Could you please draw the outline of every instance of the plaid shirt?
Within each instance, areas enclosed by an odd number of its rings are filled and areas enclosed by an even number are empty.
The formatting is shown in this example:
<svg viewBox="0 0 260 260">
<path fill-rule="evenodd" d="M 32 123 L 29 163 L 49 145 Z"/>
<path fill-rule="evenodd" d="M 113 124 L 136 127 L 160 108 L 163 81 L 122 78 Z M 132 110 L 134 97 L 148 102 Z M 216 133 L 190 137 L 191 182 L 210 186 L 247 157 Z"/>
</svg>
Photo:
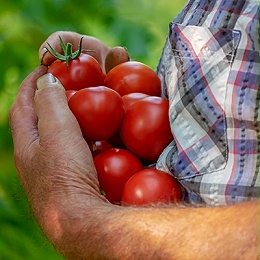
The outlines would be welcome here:
<svg viewBox="0 0 260 260">
<path fill-rule="evenodd" d="M 163 86 L 163 95 L 169 99 L 170 105 L 169 115 L 174 141 L 167 147 L 158 160 L 156 167 L 169 173 L 179 180 L 187 192 L 185 199 L 191 203 L 203 203 L 214 206 L 231 204 L 259 197 L 259 69 L 259 0 L 191 0 L 169 26 L 169 33 L 157 70 Z"/>
</svg>

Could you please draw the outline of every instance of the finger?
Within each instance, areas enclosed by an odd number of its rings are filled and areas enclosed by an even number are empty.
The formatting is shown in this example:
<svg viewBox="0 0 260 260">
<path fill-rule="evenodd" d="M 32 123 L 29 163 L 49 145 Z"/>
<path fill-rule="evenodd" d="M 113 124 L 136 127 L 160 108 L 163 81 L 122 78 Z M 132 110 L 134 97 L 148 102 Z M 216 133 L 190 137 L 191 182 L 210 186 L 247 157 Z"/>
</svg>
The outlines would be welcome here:
<svg viewBox="0 0 260 260">
<path fill-rule="evenodd" d="M 39 135 L 41 142 L 49 142 L 54 141 L 57 145 L 59 141 L 64 147 L 64 141 L 73 136 L 77 136 L 81 139 L 82 137 L 83 139 L 80 128 L 76 119 L 69 108 L 66 95 L 65 90 L 62 85 L 57 78 L 52 75 L 53 74 L 48 73 L 39 78 L 37 82 L 37 89 L 35 95 L 35 105 L 36 113 L 38 117 L 38 129 Z"/>
<path fill-rule="evenodd" d="M 60 43 L 59 36 L 60 36 L 66 45 L 69 41 L 73 46 L 73 51 L 77 50 L 79 42 L 81 37 L 80 34 L 73 32 L 58 31 L 49 36 L 43 43 L 40 47 L 39 50 L 39 59 L 43 65 L 49 66 L 56 58 L 51 55 L 48 51 L 47 49 L 50 49 L 48 44 L 50 44 L 57 52 L 62 53 L 62 48 Z"/>
<path fill-rule="evenodd" d="M 129 61 L 130 59 L 127 49 L 125 47 L 117 46 L 115 47 L 114 47 L 108 52 L 106 57 L 105 60 L 105 68 L 107 74 L 113 67 L 114 67 L 122 63 Z"/>
<path fill-rule="evenodd" d="M 86 50 L 90 50 L 90 52 L 87 52 L 87 53 L 95 58 L 99 63 L 104 73 L 105 73 L 105 59 L 107 55 L 111 48 L 98 39 L 94 37 L 88 36 L 84 36 L 83 41 L 83 49 Z"/>
<path fill-rule="evenodd" d="M 18 149 L 25 147 L 29 145 L 36 139 L 38 135 L 37 130 L 37 118 L 34 109 L 34 97 L 36 86 L 36 82 L 39 77 L 46 73 L 47 68 L 44 66 L 40 66 L 30 74 L 27 77 L 21 84 L 16 98 L 13 104 L 10 109 L 9 114 L 9 118 L 14 144 L 14 146 Z"/>
</svg>

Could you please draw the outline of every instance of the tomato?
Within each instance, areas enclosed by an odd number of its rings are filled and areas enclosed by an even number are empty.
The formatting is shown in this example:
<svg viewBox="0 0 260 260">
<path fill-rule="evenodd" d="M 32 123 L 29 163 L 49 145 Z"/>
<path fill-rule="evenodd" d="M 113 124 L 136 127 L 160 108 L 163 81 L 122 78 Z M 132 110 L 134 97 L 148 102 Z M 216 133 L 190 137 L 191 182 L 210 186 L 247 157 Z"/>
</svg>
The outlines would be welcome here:
<svg viewBox="0 0 260 260">
<path fill-rule="evenodd" d="M 103 140 L 103 141 L 88 142 L 88 144 L 89 146 L 93 157 L 95 157 L 101 153 L 114 147 L 109 143 Z"/>
<path fill-rule="evenodd" d="M 125 111 L 126 110 L 136 101 L 141 99 L 145 97 L 148 97 L 149 95 L 142 93 L 130 93 L 128 94 L 127 94 L 123 96 L 122 97 L 125 107 Z"/>
<path fill-rule="evenodd" d="M 167 203 L 171 202 L 176 203 L 181 201 L 181 191 L 179 183 L 170 175 L 162 171 L 155 169 L 151 168 L 147 168 L 136 173 L 127 181 L 124 187 L 122 194 L 122 205 L 143 205 L 160 202 Z"/>
<path fill-rule="evenodd" d="M 161 83 L 159 78 L 155 72 L 148 66 L 140 62 L 134 61 L 128 61 L 120 64 L 111 69 L 107 74 L 105 78 L 104 85 L 115 90 L 122 96 L 130 93 L 137 92 L 143 93 L 148 95 L 157 96 L 161 96 Z"/>
<path fill-rule="evenodd" d="M 129 150 L 139 157 L 145 160 L 152 161 L 157 160 L 159 156 L 165 147 L 172 141 L 173 137 L 171 132 L 169 120 L 168 115 L 169 104 L 168 100 L 160 97 L 150 96 L 137 101 L 128 108 L 125 113 L 120 129 L 120 135 L 125 146 Z"/>
<path fill-rule="evenodd" d="M 123 149 L 113 148 L 100 154 L 94 158 L 94 163 L 97 171 L 98 179 L 100 184 L 100 188 L 105 192 L 105 197 L 112 203 L 120 203 L 123 188 L 128 179 L 135 173 L 144 168 L 141 162 L 138 158 L 128 151 Z"/>
<path fill-rule="evenodd" d="M 121 96 L 115 91 L 106 87 L 102 86 L 96 87 L 91 87 L 79 90 L 71 97 L 68 104 L 71 110 L 75 116 L 81 128 L 84 138 L 88 140 L 97 141 L 105 140 L 109 138 L 117 132 L 119 128 L 123 118 L 124 114 L 124 105 Z"/>
<path fill-rule="evenodd" d="M 77 90 L 89 87 L 104 85 L 104 78 L 105 76 L 97 60 L 88 54 L 83 53 L 78 57 L 69 61 L 67 66 L 65 61 L 58 60 L 58 59 L 53 62 L 49 67 L 48 72 L 53 74 L 54 76 L 58 78 L 66 90 Z"/>
<path fill-rule="evenodd" d="M 119 148 L 124 148 L 124 149 L 126 148 L 120 136 L 119 129 L 115 134 L 108 139 L 106 141 L 112 145 L 114 146 L 112 147 Z"/>
<path fill-rule="evenodd" d="M 68 100 L 69 102 L 69 99 L 78 91 L 74 90 L 66 90 L 67 101 Z"/>
</svg>

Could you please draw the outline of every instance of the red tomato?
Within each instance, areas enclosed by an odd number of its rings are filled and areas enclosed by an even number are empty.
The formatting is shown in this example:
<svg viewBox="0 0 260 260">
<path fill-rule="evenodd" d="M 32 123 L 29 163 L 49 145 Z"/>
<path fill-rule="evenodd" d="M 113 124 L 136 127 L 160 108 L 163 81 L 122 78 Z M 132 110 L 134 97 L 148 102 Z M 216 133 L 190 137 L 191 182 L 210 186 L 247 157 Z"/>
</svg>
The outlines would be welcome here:
<svg viewBox="0 0 260 260">
<path fill-rule="evenodd" d="M 117 148 L 121 148 L 125 149 L 126 148 L 120 136 L 119 129 L 115 134 L 108 139 L 107 138 L 107 142 L 111 144 L 112 146 L 113 144 L 113 147 Z"/>
<path fill-rule="evenodd" d="M 97 60 L 91 56 L 83 53 L 77 58 L 69 61 L 67 66 L 65 61 L 56 60 L 49 66 L 48 72 L 53 74 L 54 76 L 58 78 L 66 90 L 77 90 L 89 87 L 104 85 L 104 78 L 105 76 Z"/>
<path fill-rule="evenodd" d="M 122 96 L 130 93 L 137 92 L 144 93 L 148 95 L 155 96 L 161 96 L 161 83 L 159 78 L 155 72 L 148 66 L 140 62 L 134 61 L 128 61 L 120 64 L 111 69 L 108 73 L 105 78 L 104 85 L 115 90 Z"/>
<path fill-rule="evenodd" d="M 128 94 L 127 94 L 123 96 L 122 97 L 125 107 L 125 111 L 126 110 L 136 101 L 149 96 L 149 95 L 142 93 L 130 93 Z"/>
<path fill-rule="evenodd" d="M 119 128 L 123 118 L 124 114 L 124 105 L 121 96 L 117 92 L 113 90 L 103 86 L 97 87 L 91 87 L 79 90 L 70 99 L 68 104 L 71 110 L 77 119 L 81 128 L 84 137 L 88 140 L 96 141 L 105 140 L 109 138 L 117 132 Z"/>
<path fill-rule="evenodd" d="M 152 97 L 150 96 L 137 101 L 133 104 L 126 110 L 125 115 L 122 122 L 120 130 L 120 135 L 125 146 L 129 150 L 139 157 L 145 160 L 152 161 L 157 160 L 159 156 L 165 147 L 172 141 L 173 137 L 171 132 L 168 114 L 169 103 L 168 100 L 158 97 Z"/>
<path fill-rule="evenodd" d="M 69 99 L 78 91 L 74 90 L 66 90 L 67 101 L 68 100 L 69 102 Z"/>
<path fill-rule="evenodd" d="M 98 179 L 100 184 L 100 188 L 105 192 L 105 197 L 112 203 L 120 203 L 123 188 L 128 179 L 135 173 L 144 168 L 141 162 L 138 158 L 128 151 L 123 149 L 112 148 L 102 153 L 94 158 L 94 163 L 97 171 Z"/>
<path fill-rule="evenodd" d="M 159 202 L 167 203 L 171 202 L 175 203 L 181 201 L 181 191 L 179 183 L 170 175 L 162 171 L 155 169 L 151 168 L 147 168 L 136 173 L 127 181 L 124 187 L 122 194 L 122 205 L 142 205 Z"/>
<path fill-rule="evenodd" d="M 95 157 L 101 153 L 106 151 L 114 147 L 109 143 L 103 140 L 103 141 L 88 142 L 91 152 L 93 157 Z"/>
</svg>

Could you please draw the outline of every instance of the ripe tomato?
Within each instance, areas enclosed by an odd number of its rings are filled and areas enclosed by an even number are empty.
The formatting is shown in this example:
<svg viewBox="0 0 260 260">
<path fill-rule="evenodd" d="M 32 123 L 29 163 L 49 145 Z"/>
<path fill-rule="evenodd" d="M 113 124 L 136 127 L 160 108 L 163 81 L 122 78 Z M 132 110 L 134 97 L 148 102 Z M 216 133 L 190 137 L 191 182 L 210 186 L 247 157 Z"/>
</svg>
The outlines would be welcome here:
<svg viewBox="0 0 260 260">
<path fill-rule="evenodd" d="M 91 151 L 93 157 L 95 157 L 101 153 L 106 151 L 114 147 L 109 143 L 103 140 L 104 141 L 95 141 L 93 142 L 89 141 L 87 142 Z"/>
<path fill-rule="evenodd" d="M 83 53 L 75 59 L 69 61 L 67 66 L 65 61 L 58 60 L 58 59 L 53 62 L 49 67 L 48 72 L 53 74 L 54 76 L 58 78 L 66 90 L 77 90 L 89 87 L 104 85 L 104 78 L 105 76 L 97 60 L 88 54 Z"/>
<path fill-rule="evenodd" d="M 120 130 L 120 135 L 125 146 L 129 150 L 139 157 L 145 160 L 152 161 L 157 160 L 159 156 L 165 147 L 172 141 L 173 137 L 171 130 L 168 115 L 169 101 L 160 97 L 152 97 L 150 96 L 137 101 L 133 104 L 126 110 L 125 115 L 122 122 Z"/>
<path fill-rule="evenodd" d="M 122 97 L 125 107 L 125 111 L 126 110 L 136 101 L 141 99 L 145 97 L 148 97 L 149 95 L 142 93 L 130 93 L 128 94 L 127 94 L 123 96 Z"/>
<path fill-rule="evenodd" d="M 121 148 L 125 149 L 126 148 L 120 136 L 119 129 L 115 134 L 108 139 L 106 141 L 112 145 L 113 147 L 117 148 Z"/>
<path fill-rule="evenodd" d="M 120 64 L 111 69 L 107 74 L 105 78 L 104 85 L 115 90 L 122 96 L 130 93 L 137 92 L 143 93 L 148 95 L 157 96 L 161 96 L 161 83 L 159 78 L 155 72 L 148 66 L 140 62 L 134 61 L 128 61 Z"/>
<path fill-rule="evenodd" d="M 98 141 L 105 140 L 109 138 L 117 132 L 120 126 L 122 119 L 124 115 L 124 105 L 121 96 L 117 92 L 113 90 L 103 86 L 97 87 L 91 87 L 79 90 L 71 97 L 68 104 L 71 110 L 77 119 L 82 131 L 83 135 L 87 140 Z"/>
<path fill-rule="evenodd" d="M 159 202 L 167 203 L 171 202 L 175 203 L 181 201 L 181 191 L 179 183 L 170 175 L 162 171 L 155 169 L 151 168 L 147 168 L 136 173 L 127 181 L 124 187 L 122 194 L 122 205 L 142 205 Z"/>
<path fill-rule="evenodd" d="M 69 102 L 69 99 L 78 91 L 74 90 L 66 90 L 67 101 L 68 100 Z"/>
<path fill-rule="evenodd" d="M 123 188 L 128 179 L 135 173 L 144 168 L 141 162 L 138 158 L 128 151 L 123 149 L 112 148 L 100 154 L 94 158 L 94 163 L 97 171 L 98 179 L 100 184 L 100 188 L 105 192 L 105 197 L 112 203 L 120 203 Z"/>
</svg>

